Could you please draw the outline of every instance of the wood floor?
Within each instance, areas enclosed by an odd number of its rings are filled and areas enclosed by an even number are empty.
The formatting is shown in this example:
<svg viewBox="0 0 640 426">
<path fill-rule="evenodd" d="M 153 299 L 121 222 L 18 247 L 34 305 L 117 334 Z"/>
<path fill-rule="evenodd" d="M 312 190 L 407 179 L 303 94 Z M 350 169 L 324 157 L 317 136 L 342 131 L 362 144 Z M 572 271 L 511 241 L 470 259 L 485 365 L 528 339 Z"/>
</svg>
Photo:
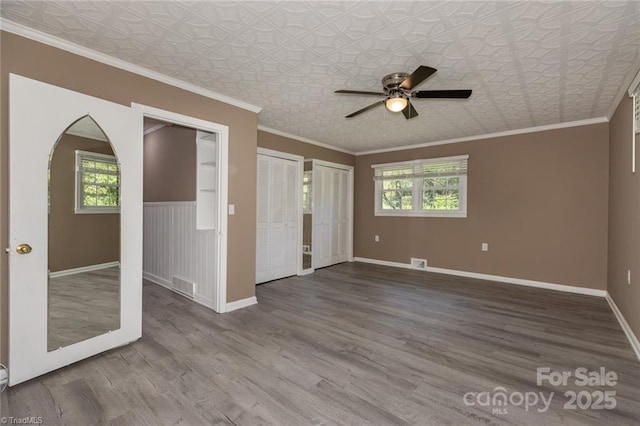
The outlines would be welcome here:
<svg viewBox="0 0 640 426">
<path fill-rule="evenodd" d="M 92 271 L 58 277 L 49 279 L 48 298 L 48 338 L 47 347 L 50 351 L 100 335 L 120 328 L 120 267 L 111 267 Z"/>
<path fill-rule="evenodd" d="M 349 262 L 316 271 L 311 275 L 271 282 L 257 287 L 258 305 L 221 316 L 157 285 L 144 283 L 144 338 L 133 344 L 111 351 L 15 387 L 2 393 L 3 416 L 43 416 L 44 424 L 185 425 L 231 424 L 318 425 L 327 424 L 414 425 L 507 424 L 560 425 L 638 424 L 640 420 L 640 364 L 604 299 L 455 277 Z M 549 411 L 542 413 L 511 404 L 505 414 L 492 413 L 492 406 L 466 406 L 462 398 L 469 392 L 491 392 L 501 385 L 508 392 L 555 392 Z M 603 367 L 618 374 L 616 387 L 536 386 L 536 367 L 549 367 L 555 371 L 572 371 L 581 366 L 593 370 Z M 616 410 L 565 410 L 565 390 L 615 390 Z"/>
</svg>

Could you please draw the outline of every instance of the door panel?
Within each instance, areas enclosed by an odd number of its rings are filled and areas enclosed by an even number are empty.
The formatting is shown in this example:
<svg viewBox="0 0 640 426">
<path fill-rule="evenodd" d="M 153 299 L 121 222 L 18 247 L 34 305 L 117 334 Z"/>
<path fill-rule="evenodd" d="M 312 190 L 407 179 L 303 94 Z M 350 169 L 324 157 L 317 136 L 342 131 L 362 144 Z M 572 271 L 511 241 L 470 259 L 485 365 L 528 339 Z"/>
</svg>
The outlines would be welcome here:
<svg viewBox="0 0 640 426">
<path fill-rule="evenodd" d="M 127 107 L 15 75 L 10 74 L 10 171 L 10 186 L 9 323 L 9 384 L 13 385 L 115 347 L 123 345 L 141 337 L 142 311 L 142 114 Z M 120 329 L 81 341 L 47 353 L 48 271 L 48 179 L 49 157 L 56 142 L 71 124 L 86 116 L 90 116 L 107 136 L 119 161 L 121 218 L 120 260 Z M 16 247 L 27 242 L 34 250 L 28 254 L 17 254 Z"/>
<path fill-rule="evenodd" d="M 295 161 L 258 154 L 258 188 L 257 223 L 256 284 L 297 274 L 298 255 L 297 227 L 300 198 L 298 191 L 298 163 Z"/>
<path fill-rule="evenodd" d="M 344 262 L 349 260 L 350 225 L 349 220 L 349 171 L 317 164 L 314 164 L 313 171 L 314 212 L 313 217 L 313 264 L 314 268 L 329 266 L 333 264 Z"/>
</svg>

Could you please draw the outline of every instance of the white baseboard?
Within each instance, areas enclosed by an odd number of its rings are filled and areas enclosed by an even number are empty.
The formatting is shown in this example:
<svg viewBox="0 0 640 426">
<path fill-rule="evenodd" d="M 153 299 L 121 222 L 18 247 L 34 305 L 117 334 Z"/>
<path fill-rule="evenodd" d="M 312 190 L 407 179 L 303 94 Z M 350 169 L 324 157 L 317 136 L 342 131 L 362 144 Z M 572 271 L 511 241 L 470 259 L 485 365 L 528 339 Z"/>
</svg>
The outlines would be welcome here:
<svg viewBox="0 0 640 426">
<path fill-rule="evenodd" d="M 184 297 L 213 310 L 217 313 L 216 306 L 214 301 L 204 296 L 200 295 L 196 293 L 193 299 L 189 298 L 183 294 L 173 289 L 173 284 L 163 278 L 147 272 L 143 272 L 143 278 L 147 280 L 170 290 Z"/>
<path fill-rule="evenodd" d="M 257 299 L 254 295 L 254 297 L 251 297 L 239 300 L 232 302 L 228 302 L 226 305 L 226 312 L 230 312 L 243 308 L 253 305 L 258 303 Z"/>
<path fill-rule="evenodd" d="M 622 328 L 630 343 L 638 359 L 640 360 L 640 342 L 635 334 L 629 325 L 614 301 L 611 297 L 609 293 L 607 292 L 605 297 Z"/>
<path fill-rule="evenodd" d="M 76 268 L 58 271 L 53 272 L 49 272 L 49 278 L 54 278 L 71 275 L 99 270 L 113 267 L 117 267 L 121 264 L 118 260 L 117 261 L 99 264 Z"/>
<path fill-rule="evenodd" d="M 312 274 L 315 270 L 312 268 L 308 268 L 310 269 L 303 269 L 299 274 L 298 272 L 298 276 L 303 276 Z"/>
<path fill-rule="evenodd" d="M 150 273 L 146 272 L 143 271 L 143 278 L 168 289 L 172 290 L 172 283 L 160 277 Z"/>
<path fill-rule="evenodd" d="M 200 304 L 201 304 L 217 312 L 216 307 L 215 301 L 204 296 L 200 295 L 196 293 L 194 296 L 194 300 Z"/>
<path fill-rule="evenodd" d="M 354 257 L 354 261 L 357 262 L 367 263 L 385 266 L 395 267 L 400 268 L 409 269 L 413 269 L 410 264 L 382 260 L 366 258 L 358 257 Z"/>
<path fill-rule="evenodd" d="M 7 384 L 8 378 L 8 373 L 6 369 L 2 368 L 1 370 L 0 368 L 0 390 L 4 388 Z"/>
<path fill-rule="evenodd" d="M 414 268 L 409 264 L 371 259 L 367 258 L 355 257 L 354 260 L 360 262 L 415 270 L 452 275 L 499 282 L 525 286 L 586 295 L 601 297 L 605 297 L 606 290 L 595 289 L 544 282 L 530 280 L 517 278 L 507 277 L 478 273 L 448 269 L 427 266 L 426 269 L 420 269 Z"/>
</svg>

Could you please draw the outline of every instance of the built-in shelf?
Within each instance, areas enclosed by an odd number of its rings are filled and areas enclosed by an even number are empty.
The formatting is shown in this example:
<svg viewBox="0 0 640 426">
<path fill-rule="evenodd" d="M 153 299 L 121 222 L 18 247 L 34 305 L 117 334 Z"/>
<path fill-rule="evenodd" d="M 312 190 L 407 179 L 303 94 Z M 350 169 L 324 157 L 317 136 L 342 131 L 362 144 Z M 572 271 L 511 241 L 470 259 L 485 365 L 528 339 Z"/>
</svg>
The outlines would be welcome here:
<svg viewBox="0 0 640 426">
<path fill-rule="evenodd" d="M 213 143 L 217 142 L 217 134 L 215 133 L 210 133 L 202 131 L 199 132 L 198 140 L 201 141 L 213 142 Z"/>
<path fill-rule="evenodd" d="M 216 221 L 217 199 L 216 195 L 217 181 L 217 170 L 216 166 L 217 146 L 217 134 L 197 131 L 196 139 L 197 147 L 197 181 L 196 204 L 196 228 L 199 230 L 213 230 Z"/>
</svg>

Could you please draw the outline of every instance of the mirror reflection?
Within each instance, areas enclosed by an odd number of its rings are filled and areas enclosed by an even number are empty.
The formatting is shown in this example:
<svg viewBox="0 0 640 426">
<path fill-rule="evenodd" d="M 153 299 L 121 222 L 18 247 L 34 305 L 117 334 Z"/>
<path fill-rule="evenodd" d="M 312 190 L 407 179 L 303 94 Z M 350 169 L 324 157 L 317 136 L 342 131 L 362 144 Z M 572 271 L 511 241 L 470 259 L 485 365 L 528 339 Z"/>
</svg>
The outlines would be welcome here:
<svg viewBox="0 0 640 426">
<path fill-rule="evenodd" d="M 72 124 L 59 139 L 52 151 L 49 164 L 48 278 L 48 351 L 55 350 L 120 328 L 120 172 L 116 155 L 106 135 L 95 121 L 88 115 Z"/>
<path fill-rule="evenodd" d="M 312 266 L 312 187 L 312 161 L 305 161 L 304 165 L 303 184 L 303 226 L 303 240 L 302 261 L 303 269 L 310 269 Z"/>
</svg>

